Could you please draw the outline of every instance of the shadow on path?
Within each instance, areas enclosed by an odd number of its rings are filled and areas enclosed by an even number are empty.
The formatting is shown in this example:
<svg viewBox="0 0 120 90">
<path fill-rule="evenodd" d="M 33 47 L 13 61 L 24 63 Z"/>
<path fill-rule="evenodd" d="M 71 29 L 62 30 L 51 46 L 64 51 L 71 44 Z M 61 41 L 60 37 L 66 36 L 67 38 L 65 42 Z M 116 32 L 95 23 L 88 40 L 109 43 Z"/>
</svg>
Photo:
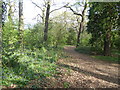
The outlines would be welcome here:
<svg viewBox="0 0 120 90">
<path fill-rule="evenodd" d="M 116 77 L 117 78 L 105 75 L 103 75 L 92 72 L 81 69 L 77 67 L 75 67 L 68 65 L 59 63 L 58 66 L 62 67 L 69 68 L 80 73 L 83 73 L 87 75 L 92 76 L 96 78 L 104 80 L 108 82 L 114 83 L 119 85 L 120 82 L 118 82 L 119 80 L 118 79 L 120 78 Z"/>
</svg>

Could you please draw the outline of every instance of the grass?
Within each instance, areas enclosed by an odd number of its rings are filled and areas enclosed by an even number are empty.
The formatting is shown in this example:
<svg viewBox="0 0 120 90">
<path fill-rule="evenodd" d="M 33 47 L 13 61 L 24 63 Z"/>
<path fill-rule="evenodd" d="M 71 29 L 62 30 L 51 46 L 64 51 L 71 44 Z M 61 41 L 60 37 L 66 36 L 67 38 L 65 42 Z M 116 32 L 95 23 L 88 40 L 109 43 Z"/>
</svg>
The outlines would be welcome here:
<svg viewBox="0 0 120 90">
<path fill-rule="evenodd" d="M 118 56 L 120 55 L 120 51 L 116 50 L 112 50 L 112 52 L 111 52 L 113 56 L 103 56 L 101 51 L 93 48 L 91 50 L 91 47 L 87 46 L 80 46 L 74 50 L 78 51 L 77 52 L 85 54 L 90 55 L 93 55 L 93 56 L 92 57 L 97 59 L 107 61 L 118 62 L 119 61 Z M 94 51 L 95 53 L 95 54 L 94 56 L 93 54 Z M 97 55 L 96 56 L 96 54 L 97 54 Z"/>
<path fill-rule="evenodd" d="M 101 60 L 114 62 L 118 62 L 118 57 L 106 56 L 91 56 L 94 58 Z"/>
<path fill-rule="evenodd" d="M 120 51 L 118 50 L 113 49 L 112 52 L 113 55 L 115 55 L 119 56 L 120 55 Z"/>
</svg>

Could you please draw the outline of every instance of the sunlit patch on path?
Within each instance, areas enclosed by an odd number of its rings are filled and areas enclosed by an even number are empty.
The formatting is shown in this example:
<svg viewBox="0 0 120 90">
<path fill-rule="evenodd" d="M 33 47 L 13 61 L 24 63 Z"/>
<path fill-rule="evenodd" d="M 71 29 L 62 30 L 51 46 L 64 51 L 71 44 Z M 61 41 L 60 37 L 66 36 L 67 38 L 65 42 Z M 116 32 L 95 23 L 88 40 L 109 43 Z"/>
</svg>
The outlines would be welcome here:
<svg viewBox="0 0 120 90">
<path fill-rule="evenodd" d="M 119 78 L 118 71 L 119 64 L 114 64 L 109 62 L 105 62 L 100 60 L 96 60 L 91 57 L 87 55 L 81 54 L 77 52 L 74 49 L 76 48 L 73 46 L 67 46 L 69 47 L 65 47 L 64 50 L 69 57 L 68 57 L 64 59 L 60 59 L 58 62 L 59 69 L 57 70 L 61 71 L 62 75 L 62 80 L 68 82 L 69 82 L 71 88 L 72 87 L 76 87 L 80 88 L 85 87 L 91 88 L 89 87 L 98 88 L 105 88 L 105 87 L 109 88 L 114 87 L 112 88 L 117 88 L 119 87 L 118 78 Z"/>
</svg>

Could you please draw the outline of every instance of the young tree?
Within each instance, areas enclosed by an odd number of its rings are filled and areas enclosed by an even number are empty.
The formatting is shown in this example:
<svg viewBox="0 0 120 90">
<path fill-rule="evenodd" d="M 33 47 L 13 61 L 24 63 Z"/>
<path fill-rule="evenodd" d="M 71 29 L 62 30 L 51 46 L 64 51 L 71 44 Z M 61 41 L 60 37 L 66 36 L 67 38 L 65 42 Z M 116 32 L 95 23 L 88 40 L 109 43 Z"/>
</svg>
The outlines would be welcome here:
<svg viewBox="0 0 120 90">
<path fill-rule="evenodd" d="M 75 5 L 79 5 L 79 7 L 83 7 L 82 13 L 77 12 L 77 10 L 75 11 L 72 7 L 72 6 L 70 6 L 66 5 L 65 7 L 70 9 L 74 14 L 79 16 L 80 18 L 81 16 L 81 20 L 79 24 L 79 28 L 77 38 L 77 42 L 76 47 L 79 46 L 80 42 L 80 37 L 84 27 L 85 13 L 85 12 L 87 8 L 87 3 L 85 1 L 84 5 L 80 5 L 82 4 L 79 2 L 77 2 L 77 3 L 73 5 L 74 6 Z"/>
<path fill-rule="evenodd" d="M 50 12 L 50 1 L 48 0 L 47 3 L 47 7 L 45 20 L 45 24 L 44 35 L 44 41 L 47 41 L 48 35 L 48 24 Z"/>
<path fill-rule="evenodd" d="M 2 27 L 4 26 L 4 22 L 5 22 L 5 15 L 7 11 L 7 6 L 6 6 L 6 3 L 2 1 L 0 1 L 0 54 L 2 53 Z M 1 56 L 1 55 L 0 56 Z"/>
<path fill-rule="evenodd" d="M 2 54 L 2 1 L 0 1 L 0 64 L 1 62 L 2 56 L 1 58 Z"/>
<path fill-rule="evenodd" d="M 45 7 L 42 8 L 37 4 L 33 2 L 32 3 L 36 6 L 42 11 L 42 16 L 41 14 L 37 14 L 42 18 L 42 20 L 44 24 L 44 39 L 43 37 L 44 41 L 45 42 L 46 42 L 48 38 L 48 30 L 49 22 L 49 18 L 51 13 L 64 7 L 65 5 L 59 8 L 53 9 L 55 10 L 50 10 L 50 9 L 52 5 L 51 6 L 52 0 L 44 0 L 44 5 L 43 6 Z M 46 9 L 46 13 L 45 11 Z M 44 15 L 44 13 L 45 13 L 45 14 Z"/>
<path fill-rule="evenodd" d="M 23 49 L 23 32 L 24 28 L 23 17 L 23 0 L 19 0 L 19 44 L 21 49 Z"/>
</svg>

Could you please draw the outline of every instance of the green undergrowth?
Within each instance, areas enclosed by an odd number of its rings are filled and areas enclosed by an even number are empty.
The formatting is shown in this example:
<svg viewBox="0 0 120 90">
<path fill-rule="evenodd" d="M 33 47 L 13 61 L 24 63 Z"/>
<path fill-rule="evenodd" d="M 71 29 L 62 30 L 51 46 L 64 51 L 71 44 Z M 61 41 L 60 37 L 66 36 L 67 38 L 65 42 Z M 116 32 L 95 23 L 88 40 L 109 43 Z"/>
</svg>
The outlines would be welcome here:
<svg viewBox="0 0 120 90">
<path fill-rule="evenodd" d="M 29 82 L 32 80 L 42 78 L 53 76 L 58 72 L 56 71 L 57 65 L 55 63 L 59 58 L 61 53 L 62 52 L 58 49 L 51 48 L 47 49 L 43 47 L 40 49 L 28 50 L 24 50 L 24 53 L 20 53 L 19 51 L 15 51 L 14 53 L 10 55 L 5 55 L 4 53 L 3 58 L 3 60 L 2 65 L 3 63 L 2 70 L 2 85 L 4 86 L 8 86 L 8 87 L 12 85 L 16 85 L 18 87 L 23 87 Z"/>
<path fill-rule="evenodd" d="M 118 57 L 106 56 L 91 56 L 94 58 L 101 60 L 114 62 L 118 62 L 118 60 L 119 62 Z"/>
<path fill-rule="evenodd" d="M 89 55 L 92 55 L 92 57 L 100 60 L 108 61 L 115 62 L 119 62 L 120 60 L 117 58 L 120 56 L 120 52 L 117 50 L 112 50 L 111 53 L 112 56 L 105 56 L 101 55 L 103 54 L 101 50 L 99 48 L 95 48 L 87 46 L 80 46 L 74 50 L 78 51 L 77 52 Z"/>
<path fill-rule="evenodd" d="M 113 49 L 112 51 L 112 55 L 120 56 L 120 50 Z"/>
</svg>

